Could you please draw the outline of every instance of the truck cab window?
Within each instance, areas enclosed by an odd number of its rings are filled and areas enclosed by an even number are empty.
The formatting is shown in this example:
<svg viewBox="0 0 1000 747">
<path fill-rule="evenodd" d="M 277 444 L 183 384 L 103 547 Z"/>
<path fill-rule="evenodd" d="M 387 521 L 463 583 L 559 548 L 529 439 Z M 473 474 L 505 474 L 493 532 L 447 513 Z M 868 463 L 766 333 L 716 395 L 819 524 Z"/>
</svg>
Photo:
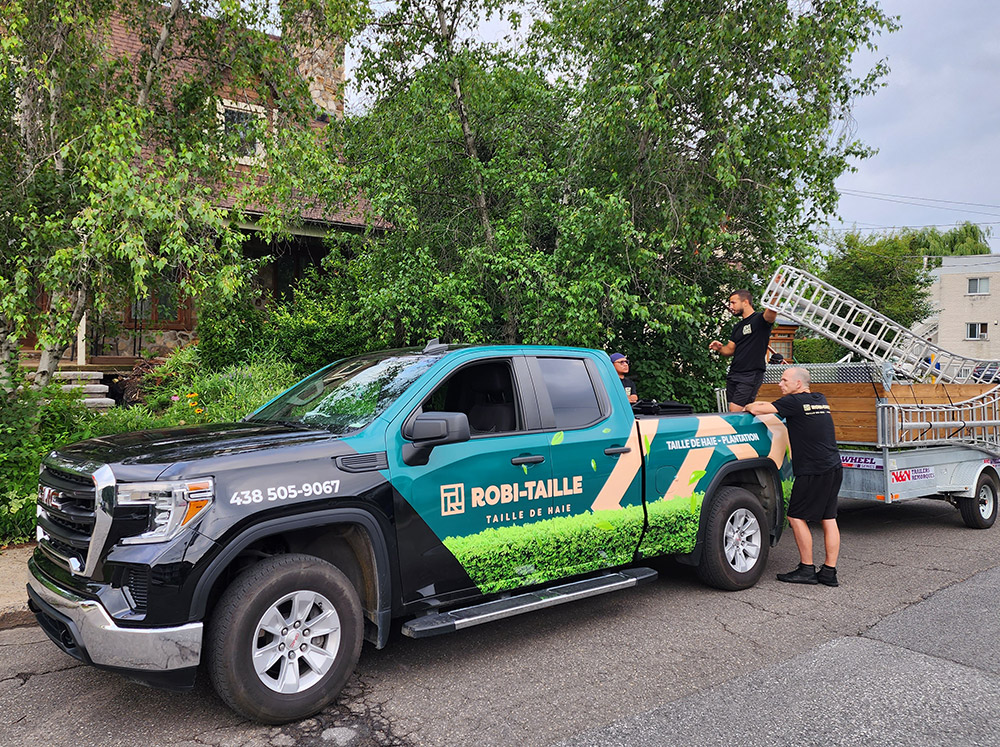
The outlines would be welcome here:
<svg viewBox="0 0 1000 747">
<path fill-rule="evenodd" d="M 489 361 L 464 367 L 433 391 L 423 402 L 421 408 L 423 412 L 437 411 L 466 413 L 468 419 L 472 436 L 521 431 L 523 427 L 515 395 L 510 364 L 506 361 Z"/>
<path fill-rule="evenodd" d="M 538 364 L 543 376 L 544 384 L 550 399 L 555 421 L 555 426 L 559 429 L 569 429 L 587 426 L 600 420 L 604 416 L 592 381 L 584 360 L 572 358 L 537 358 Z"/>
</svg>

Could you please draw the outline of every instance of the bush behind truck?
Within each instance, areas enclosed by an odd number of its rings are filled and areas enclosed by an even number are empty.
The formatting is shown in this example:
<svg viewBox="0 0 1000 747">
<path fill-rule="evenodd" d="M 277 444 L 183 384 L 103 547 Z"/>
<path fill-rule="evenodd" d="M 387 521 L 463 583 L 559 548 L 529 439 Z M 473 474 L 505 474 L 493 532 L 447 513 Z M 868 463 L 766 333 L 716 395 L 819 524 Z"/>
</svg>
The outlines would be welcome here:
<svg viewBox="0 0 1000 747">
<path fill-rule="evenodd" d="M 202 663 L 219 694 L 237 713 L 276 724 L 313 714 L 335 699 L 356 665 L 363 640 L 385 647 L 393 619 L 404 618 L 403 633 L 416 637 L 437 634 L 655 579 L 655 572 L 636 565 L 643 558 L 670 555 L 697 567 L 700 577 L 715 588 L 742 589 L 756 583 L 783 525 L 782 481 L 788 435 L 779 420 L 742 415 L 634 415 L 608 356 L 596 350 L 537 346 L 453 347 L 432 342 L 425 348 L 387 351 L 342 360 L 318 371 L 238 423 L 149 431 L 91 439 L 49 454 L 40 475 L 37 548 L 30 562 L 29 602 L 42 627 L 61 649 L 84 661 L 163 688 L 190 689 Z"/>
</svg>

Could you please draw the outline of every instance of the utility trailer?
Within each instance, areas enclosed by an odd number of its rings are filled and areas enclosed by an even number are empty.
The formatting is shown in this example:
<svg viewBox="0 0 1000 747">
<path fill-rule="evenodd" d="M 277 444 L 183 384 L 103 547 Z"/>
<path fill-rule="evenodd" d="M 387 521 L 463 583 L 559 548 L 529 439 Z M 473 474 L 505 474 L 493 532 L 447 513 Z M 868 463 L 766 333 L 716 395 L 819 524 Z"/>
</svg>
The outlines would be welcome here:
<svg viewBox="0 0 1000 747">
<path fill-rule="evenodd" d="M 946 499 L 960 510 L 964 523 L 971 528 L 988 528 L 996 521 L 1000 491 L 1000 411 L 1000 388 L 984 384 L 906 383 L 875 381 L 879 369 L 868 364 L 822 364 L 805 366 L 812 379 L 811 391 L 824 393 L 831 407 L 844 473 L 840 497 L 893 503 L 920 498 Z M 782 396 L 778 384 L 783 366 L 769 366 L 758 399 L 772 401 Z M 869 381 L 861 380 L 868 373 Z"/>
<path fill-rule="evenodd" d="M 966 357 L 944 349 L 803 270 L 784 265 L 775 272 L 762 297 L 762 305 L 842 345 L 864 360 L 860 363 L 806 364 L 812 380 L 811 391 L 823 392 L 831 406 L 844 473 L 841 496 L 890 503 L 920 498 L 944 499 L 957 506 L 967 527 L 988 528 L 996 521 L 1000 491 L 1000 385 L 983 382 L 983 372 L 997 369 L 998 362 Z M 768 365 L 758 399 L 772 401 L 782 396 L 778 384 L 784 365 Z M 724 389 L 717 392 L 720 412 L 727 409 Z"/>
</svg>

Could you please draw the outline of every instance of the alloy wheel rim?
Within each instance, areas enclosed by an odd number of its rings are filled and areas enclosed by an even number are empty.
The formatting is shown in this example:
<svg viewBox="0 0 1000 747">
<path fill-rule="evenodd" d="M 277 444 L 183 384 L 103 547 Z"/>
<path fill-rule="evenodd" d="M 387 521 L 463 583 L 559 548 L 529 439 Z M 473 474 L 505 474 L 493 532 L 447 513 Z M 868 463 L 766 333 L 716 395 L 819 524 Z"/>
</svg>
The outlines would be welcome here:
<svg viewBox="0 0 1000 747">
<path fill-rule="evenodd" d="M 739 508 L 731 514 L 725 525 L 724 548 L 726 559 L 730 566 L 737 572 L 744 573 L 752 569 L 758 560 L 762 545 L 762 535 L 760 525 L 755 515 L 750 511 L 744 508 Z"/>
<path fill-rule="evenodd" d="M 334 606 L 324 595 L 314 591 L 300 590 L 281 597 L 266 610 L 257 624 L 252 644 L 252 663 L 259 680 L 272 691 L 284 694 L 295 694 L 305 691 L 320 681 L 333 665 L 341 645 L 341 622 Z"/>
</svg>

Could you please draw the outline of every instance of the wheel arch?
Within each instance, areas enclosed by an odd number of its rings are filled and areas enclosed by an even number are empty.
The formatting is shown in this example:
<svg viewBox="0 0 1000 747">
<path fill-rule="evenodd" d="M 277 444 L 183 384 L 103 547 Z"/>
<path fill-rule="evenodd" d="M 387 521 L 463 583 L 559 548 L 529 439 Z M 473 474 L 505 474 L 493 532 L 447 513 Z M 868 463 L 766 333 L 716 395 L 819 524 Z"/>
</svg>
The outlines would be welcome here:
<svg viewBox="0 0 1000 747">
<path fill-rule="evenodd" d="M 236 574 L 251 560 L 272 555 L 293 552 L 308 554 L 326 560 L 341 570 L 356 588 L 364 611 L 365 623 L 365 638 L 380 648 L 386 645 L 390 631 L 391 615 L 391 568 L 388 548 L 382 531 L 376 519 L 369 513 L 358 509 L 338 508 L 267 520 L 247 528 L 225 545 L 199 579 L 192 597 L 192 619 L 206 619 L 213 606 Z"/>
<path fill-rule="evenodd" d="M 780 538 L 784 524 L 785 506 L 781 476 L 773 461 L 765 457 L 755 459 L 735 460 L 722 465 L 709 483 L 701 508 L 695 549 L 690 553 L 678 557 L 678 561 L 696 566 L 700 561 L 703 550 L 707 524 L 713 502 L 718 494 L 720 488 L 731 486 L 744 488 L 754 495 L 763 507 L 771 525 L 769 529 L 770 545 L 774 547 Z"/>
</svg>

